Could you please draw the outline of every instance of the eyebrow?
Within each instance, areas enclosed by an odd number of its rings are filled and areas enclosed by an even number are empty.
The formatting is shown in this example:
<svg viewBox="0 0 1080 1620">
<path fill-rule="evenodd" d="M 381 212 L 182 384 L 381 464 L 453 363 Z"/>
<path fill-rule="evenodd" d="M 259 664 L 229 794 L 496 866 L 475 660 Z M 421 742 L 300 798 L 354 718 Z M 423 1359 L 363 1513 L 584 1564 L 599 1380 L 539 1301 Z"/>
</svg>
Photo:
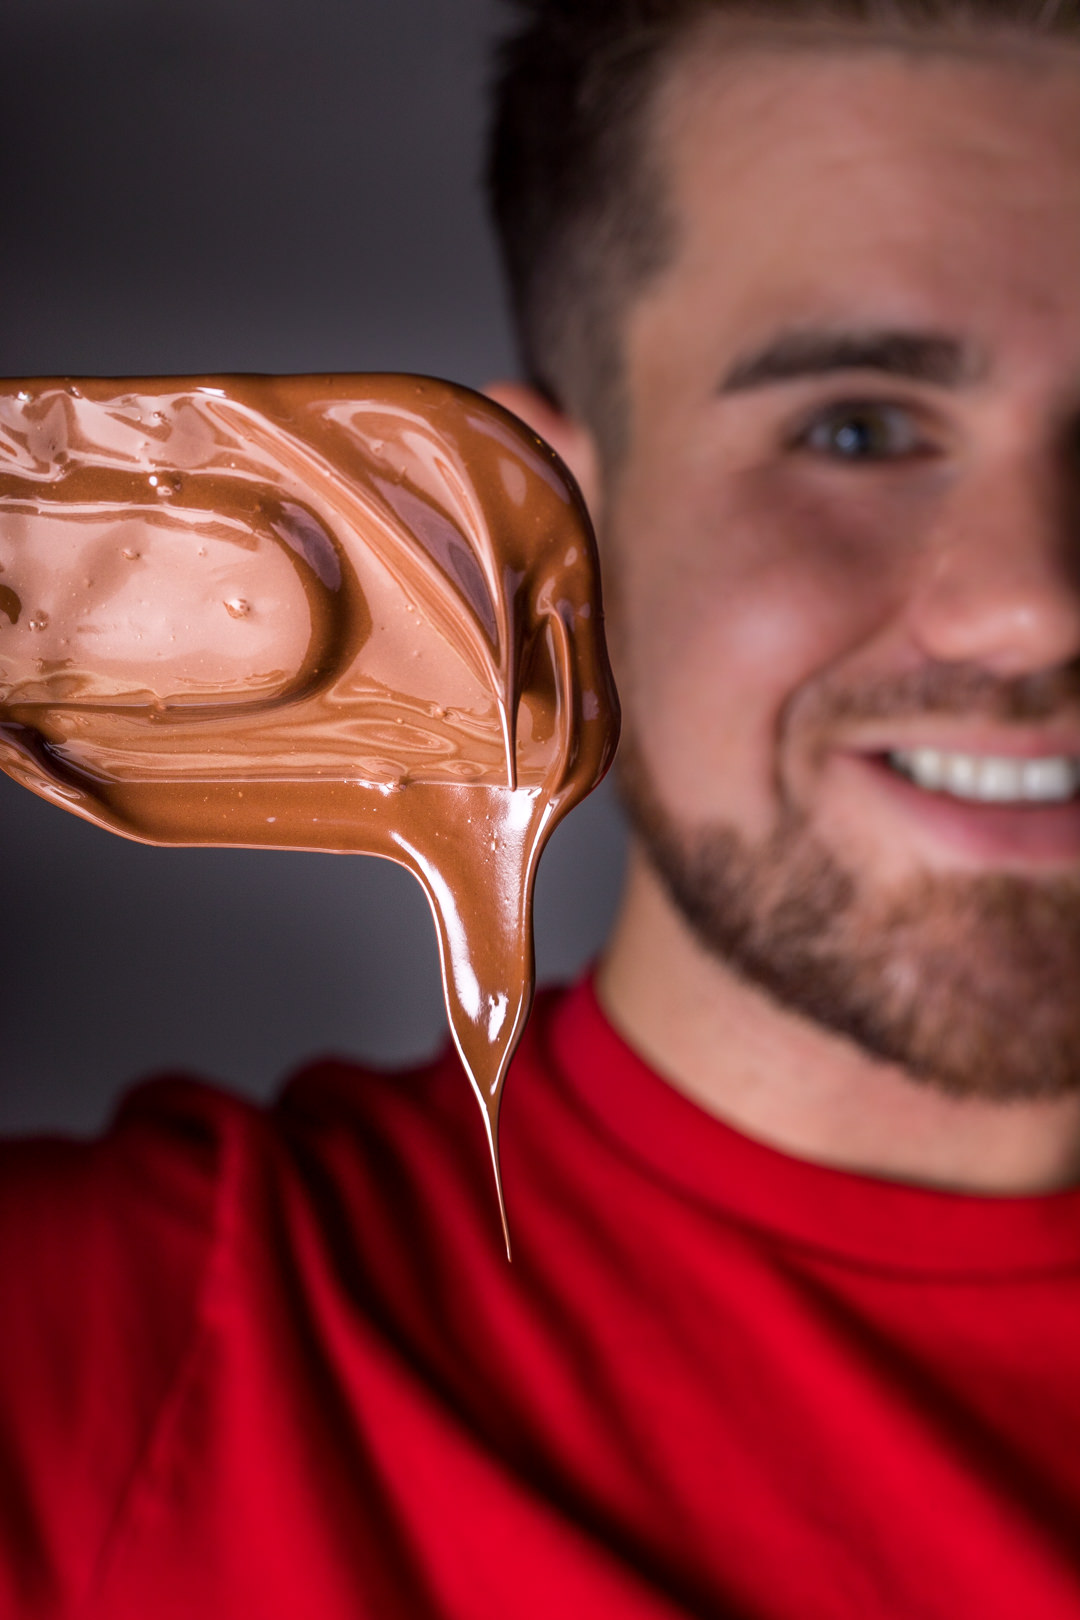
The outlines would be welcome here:
<svg viewBox="0 0 1080 1620">
<path fill-rule="evenodd" d="M 724 378 L 719 391 L 725 394 L 848 370 L 867 370 L 944 387 L 954 387 L 975 379 L 983 370 L 963 343 L 940 334 L 889 330 L 848 332 L 808 330 L 784 333 L 757 351 L 738 360 Z"/>
</svg>

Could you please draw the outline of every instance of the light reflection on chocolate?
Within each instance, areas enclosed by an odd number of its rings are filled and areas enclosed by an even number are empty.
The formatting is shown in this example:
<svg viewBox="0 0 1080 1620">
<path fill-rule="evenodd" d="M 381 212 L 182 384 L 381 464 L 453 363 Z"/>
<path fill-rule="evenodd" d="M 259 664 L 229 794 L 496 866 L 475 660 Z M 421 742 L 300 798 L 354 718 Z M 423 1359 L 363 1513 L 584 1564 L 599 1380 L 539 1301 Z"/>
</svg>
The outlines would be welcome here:
<svg viewBox="0 0 1080 1620">
<path fill-rule="evenodd" d="M 102 826 L 149 843 L 227 845 L 366 852 L 398 860 L 421 880 L 436 919 L 450 1027 L 481 1105 L 498 1179 L 497 1117 L 505 1071 L 528 1014 L 533 982 L 531 895 L 538 857 L 555 824 L 601 779 L 615 746 L 619 712 L 603 643 L 596 552 L 578 491 L 553 453 L 521 423 L 485 398 L 443 382 L 400 376 L 220 377 L 137 380 L 53 379 L 0 383 L 0 767 L 41 796 Z"/>
</svg>

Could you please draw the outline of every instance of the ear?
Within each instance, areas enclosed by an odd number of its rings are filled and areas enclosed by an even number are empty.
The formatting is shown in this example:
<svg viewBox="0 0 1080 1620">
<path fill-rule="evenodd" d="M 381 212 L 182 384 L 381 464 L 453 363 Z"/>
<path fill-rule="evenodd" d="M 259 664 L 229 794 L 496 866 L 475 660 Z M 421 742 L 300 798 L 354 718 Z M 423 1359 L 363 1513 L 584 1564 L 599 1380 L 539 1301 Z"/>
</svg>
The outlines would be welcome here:
<svg viewBox="0 0 1080 1620">
<path fill-rule="evenodd" d="M 566 464 L 578 483 L 595 524 L 599 523 L 602 491 L 599 456 L 593 436 L 583 424 L 563 414 L 535 389 L 523 383 L 501 381 L 490 384 L 483 390 L 486 395 L 524 421 L 551 446 Z"/>
</svg>

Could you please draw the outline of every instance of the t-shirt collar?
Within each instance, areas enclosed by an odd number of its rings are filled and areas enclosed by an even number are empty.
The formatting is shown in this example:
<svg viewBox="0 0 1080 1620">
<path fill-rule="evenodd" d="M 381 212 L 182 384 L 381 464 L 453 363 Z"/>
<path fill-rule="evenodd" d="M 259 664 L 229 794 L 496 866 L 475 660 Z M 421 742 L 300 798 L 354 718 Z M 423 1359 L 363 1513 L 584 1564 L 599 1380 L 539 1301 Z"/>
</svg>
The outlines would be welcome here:
<svg viewBox="0 0 1080 1620">
<path fill-rule="evenodd" d="M 547 1030 L 549 1052 L 562 1078 L 605 1131 L 649 1172 L 725 1219 L 753 1225 L 777 1239 L 877 1269 L 1004 1277 L 1080 1266 L 1080 1188 L 1038 1196 L 987 1196 L 945 1192 L 854 1173 L 799 1159 L 748 1136 L 703 1109 L 655 1071 L 626 1042 L 603 1014 L 591 976 L 559 1002 Z"/>
</svg>

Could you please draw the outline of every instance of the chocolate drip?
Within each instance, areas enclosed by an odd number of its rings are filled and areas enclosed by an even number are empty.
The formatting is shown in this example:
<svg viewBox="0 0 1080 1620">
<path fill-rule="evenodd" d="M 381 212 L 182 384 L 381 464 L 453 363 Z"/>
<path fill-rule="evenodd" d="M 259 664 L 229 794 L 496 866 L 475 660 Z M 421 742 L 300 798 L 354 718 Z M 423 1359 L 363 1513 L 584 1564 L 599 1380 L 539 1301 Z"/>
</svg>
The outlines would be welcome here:
<svg viewBox="0 0 1080 1620">
<path fill-rule="evenodd" d="M 0 767 L 41 796 L 103 827 L 146 842 L 315 849 L 378 854 L 404 864 L 422 883 L 435 916 L 450 1027 L 482 1109 L 506 1229 L 498 1153 L 498 1114 L 505 1072 L 529 1011 L 533 984 L 531 895 L 538 856 L 555 825 L 604 775 L 616 741 L 619 713 L 602 637 L 597 560 L 588 518 L 571 478 L 543 441 L 489 400 L 447 383 L 401 376 L 233 377 L 0 382 Z"/>
</svg>

